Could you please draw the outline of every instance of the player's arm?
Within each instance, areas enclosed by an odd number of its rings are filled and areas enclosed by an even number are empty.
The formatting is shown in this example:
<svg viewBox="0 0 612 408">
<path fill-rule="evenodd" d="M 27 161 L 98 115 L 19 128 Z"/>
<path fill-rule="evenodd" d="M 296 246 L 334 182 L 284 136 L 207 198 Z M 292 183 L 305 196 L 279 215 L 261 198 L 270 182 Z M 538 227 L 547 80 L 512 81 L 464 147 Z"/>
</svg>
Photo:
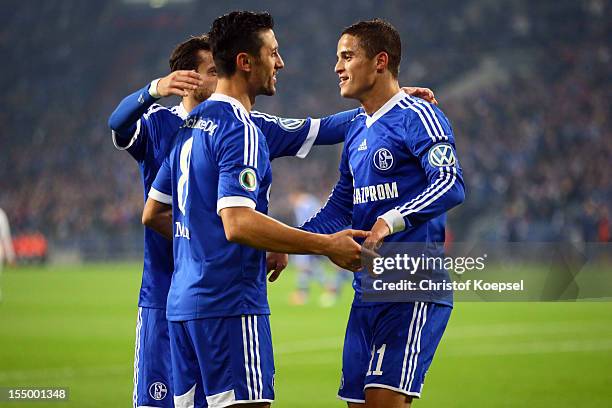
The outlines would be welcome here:
<svg viewBox="0 0 612 408">
<path fill-rule="evenodd" d="M 293 254 L 313 254 L 326 256 L 340 267 L 345 267 L 353 271 L 361 269 L 361 247 L 353 238 L 367 238 L 368 232 L 356 230 L 346 230 L 330 235 L 310 233 L 286 225 L 249 207 L 229 207 L 221 210 L 220 215 L 222 219 L 226 236 L 228 241 L 250 246 L 258 249 L 275 252 Z"/>
<path fill-rule="evenodd" d="M 124 98 L 109 117 L 108 124 L 113 132 L 113 139 L 118 148 L 124 148 L 129 145 L 137 130 L 139 120 L 156 101 L 160 98 L 172 95 L 183 96 L 190 90 L 196 89 L 202 82 L 200 74 L 194 71 L 188 71 L 185 70 L 173 72 L 165 77 L 153 81 L 141 89 Z"/>
<path fill-rule="evenodd" d="M 162 203 L 148 196 L 143 212 L 142 221 L 144 225 L 160 234 L 169 240 L 172 240 L 172 236 L 173 232 L 172 227 L 172 205 Z"/>
<path fill-rule="evenodd" d="M 375 248 L 381 243 L 385 236 L 411 228 L 438 216 L 448 211 L 463 202 L 465 198 L 465 191 L 462 173 L 457 157 L 452 129 L 445 116 L 437 108 L 423 104 L 410 109 L 415 113 L 406 117 L 405 126 L 406 135 L 405 140 L 408 147 L 419 160 L 429 182 L 426 187 L 409 201 L 401 202 L 393 209 L 379 216 L 377 221 L 371 230 L 372 234 L 364 244 L 370 248 Z"/>
<path fill-rule="evenodd" d="M 170 162 L 172 153 L 164 159 L 156 177 L 148 194 L 148 197 L 143 211 L 142 222 L 145 226 L 155 231 L 171 241 L 173 236 L 172 215 L 172 196 L 171 173 Z"/>
<path fill-rule="evenodd" d="M 319 129 L 313 143 L 315 145 L 332 145 L 344 142 L 346 133 L 350 124 L 355 117 L 360 113 L 360 109 L 353 109 L 328 116 L 320 119 Z M 430 88 L 414 87 L 403 87 L 402 90 L 409 95 L 421 98 L 428 102 L 438 104 L 433 92 Z M 306 155 L 301 156 L 297 154 L 298 157 L 302 158 Z"/>
<path fill-rule="evenodd" d="M 341 163 L 340 178 L 333 190 L 323 208 L 316 214 L 308 220 L 299 228 L 307 231 L 321 233 L 333 233 L 344 229 L 351 225 L 352 219 L 352 177 L 349 171 L 342 171 L 349 166 Z M 268 272 L 273 271 L 269 278 L 270 282 L 274 282 L 278 277 L 287 264 L 288 258 L 286 254 L 276 253 L 269 253 L 267 257 L 267 268 Z"/>
<path fill-rule="evenodd" d="M 361 247 L 352 238 L 364 237 L 367 233 L 360 231 L 347 230 L 331 235 L 315 234 L 290 227 L 256 210 L 262 180 L 269 170 L 269 162 L 264 148 L 257 148 L 266 142 L 259 139 L 261 134 L 250 124 L 246 122 L 232 129 L 227 129 L 223 136 L 215 139 L 214 154 L 219 170 L 217 201 L 217 212 L 221 218 L 227 240 L 233 242 L 272 252 L 303 254 L 316 254 L 328 256 L 334 263 L 351 270 L 359 270 L 361 263 L 360 257 Z"/>
<path fill-rule="evenodd" d="M 351 225 L 352 221 L 353 203 L 353 178 L 348 163 L 348 159 L 346 149 L 344 149 L 342 155 L 340 166 L 340 177 L 324 206 L 312 217 L 303 224 L 300 228 L 306 231 L 321 233 L 331 233 L 339 231 Z"/>
<path fill-rule="evenodd" d="M 344 142 L 346 133 L 352 120 L 360 113 L 359 108 L 341 112 L 319 119 L 288 119 L 278 117 L 261 112 L 252 111 L 251 118 L 264 134 L 268 143 L 271 160 L 279 157 L 294 156 L 305 159 L 313 145 L 332 145 Z M 409 94 L 437 104 L 433 91 L 429 88 L 413 87 L 405 87 L 401 89 Z"/>
</svg>

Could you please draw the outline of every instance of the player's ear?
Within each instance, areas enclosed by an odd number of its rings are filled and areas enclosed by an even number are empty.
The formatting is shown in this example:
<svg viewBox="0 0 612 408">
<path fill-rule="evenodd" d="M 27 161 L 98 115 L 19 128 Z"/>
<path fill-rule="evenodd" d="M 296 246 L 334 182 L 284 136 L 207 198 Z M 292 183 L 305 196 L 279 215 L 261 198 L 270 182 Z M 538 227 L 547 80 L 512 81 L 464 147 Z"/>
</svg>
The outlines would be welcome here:
<svg viewBox="0 0 612 408">
<path fill-rule="evenodd" d="M 239 53 L 236 57 L 236 64 L 237 70 L 245 71 L 246 72 L 250 72 L 252 68 L 252 57 L 247 53 L 242 52 L 244 53 Z"/>
<path fill-rule="evenodd" d="M 377 73 L 383 73 L 388 67 L 389 59 L 389 55 L 385 52 L 379 52 L 375 57 L 376 67 Z"/>
</svg>

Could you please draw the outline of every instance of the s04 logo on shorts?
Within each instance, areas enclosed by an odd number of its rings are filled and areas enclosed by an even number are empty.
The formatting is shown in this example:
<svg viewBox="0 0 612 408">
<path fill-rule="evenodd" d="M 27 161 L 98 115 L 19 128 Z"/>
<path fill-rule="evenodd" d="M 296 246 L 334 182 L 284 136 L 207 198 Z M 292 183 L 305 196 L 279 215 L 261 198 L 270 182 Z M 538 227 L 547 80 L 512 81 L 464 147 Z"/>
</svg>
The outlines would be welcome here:
<svg viewBox="0 0 612 408">
<path fill-rule="evenodd" d="M 165 384 L 161 382 L 155 382 L 150 385 L 149 389 L 149 393 L 151 397 L 155 400 L 159 401 L 164 399 L 166 397 L 168 390 Z"/>
</svg>

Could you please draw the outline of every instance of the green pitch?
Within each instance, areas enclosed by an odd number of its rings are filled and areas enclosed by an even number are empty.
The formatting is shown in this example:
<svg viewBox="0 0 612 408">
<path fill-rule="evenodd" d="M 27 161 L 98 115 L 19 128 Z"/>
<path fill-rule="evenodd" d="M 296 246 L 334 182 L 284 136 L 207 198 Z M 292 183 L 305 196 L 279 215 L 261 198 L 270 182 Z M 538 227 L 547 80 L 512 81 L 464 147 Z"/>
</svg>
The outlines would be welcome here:
<svg viewBox="0 0 612 408">
<path fill-rule="evenodd" d="M 458 303 L 427 378 L 422 400 L 414 402 L 414 407 L 591 407 L 612 407 L 612 303 Z M 42 386 L 69 387 L 71 400 L 67 403 L 0 403 L 8 407 L 131 407 L 133 350 L 138 289 L 140 281 L 140 266 L 136 264 L 97 264 L 95 265 L 6 270 L 1 278 L 3 299 L 0 305 L 0 386 L 23 387 Z M 270 286 L 270 299 L 273 311 L 271 319 L 276 356 L 276 408 L 316 407 L 341 407 L 346 406 L 335 399 L 339 379 L 341 344 L 351 296 L 350 287 L 345 290 L 339 303 L 329 308 L 319 308 L 314 295 L 311 303 L 300 307 L 290 306 L 287 301 L 295 280 L 295 275 L 288 271 L 278 282 Z"/>
</svg>

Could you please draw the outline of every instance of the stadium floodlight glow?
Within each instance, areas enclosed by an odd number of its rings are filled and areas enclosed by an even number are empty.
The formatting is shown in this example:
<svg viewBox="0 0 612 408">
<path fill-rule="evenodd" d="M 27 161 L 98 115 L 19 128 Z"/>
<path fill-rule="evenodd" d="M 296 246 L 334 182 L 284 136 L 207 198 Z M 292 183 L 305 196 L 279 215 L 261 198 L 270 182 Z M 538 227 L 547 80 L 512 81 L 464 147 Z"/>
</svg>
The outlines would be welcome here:
<svg viewBox="0 0 612 408">
<path fill-rule="evenodd" d="M 123 3 L 127 5 L 144 6 L 148 6 L 152 8 L 161 8 L 168 5 L 176 5 L 181 4 L 181 5 L 193 3 L 193 0 L 122 0 Z"/>
</svg>

